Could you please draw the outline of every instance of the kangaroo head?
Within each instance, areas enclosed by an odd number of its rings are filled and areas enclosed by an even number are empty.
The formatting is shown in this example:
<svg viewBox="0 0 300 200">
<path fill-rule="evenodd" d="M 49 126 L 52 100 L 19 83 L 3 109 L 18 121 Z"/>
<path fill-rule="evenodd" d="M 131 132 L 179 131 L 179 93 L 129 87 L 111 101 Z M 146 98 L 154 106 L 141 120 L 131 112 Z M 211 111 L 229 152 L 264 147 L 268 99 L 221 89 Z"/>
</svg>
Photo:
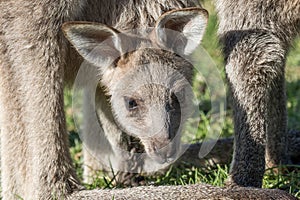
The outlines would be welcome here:
<svg viewBox="0 0 300 200">
<path fill-rule="evenodd" d="M 193 66 L 184 58 L 193 52 L 200 43 L 206 26 L 208 14 L 203 8 L 190 8 L 166 12 L 158 19 L 154 28 L 121 32 L 111 27 L 101 24 L 81 22 L 68 22 L 63 27 L 64 33 L 80 54 L 89 62 L 99 68 L 101 82 L 106 88 L 107 92 L 111 97 L 111 105 L 117 124 L 127 133 L 139 138 L 143 144 L 148 155 L 159 163 L 171 162 L 176 158 L 180 145 L 180 135 L 181 125 L 189 114 L 190 97 L 192 92 L 190 86 L 193 74 Z"/>
</svg>

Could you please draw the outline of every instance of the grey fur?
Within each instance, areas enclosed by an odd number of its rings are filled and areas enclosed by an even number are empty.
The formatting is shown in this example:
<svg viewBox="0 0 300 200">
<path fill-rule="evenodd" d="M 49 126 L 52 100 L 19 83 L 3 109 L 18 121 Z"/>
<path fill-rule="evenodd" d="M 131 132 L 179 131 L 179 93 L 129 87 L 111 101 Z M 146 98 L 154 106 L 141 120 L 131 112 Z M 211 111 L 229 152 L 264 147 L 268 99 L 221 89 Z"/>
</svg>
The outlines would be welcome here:
<svg viewBox="0 0 300 200">
<path fill-rule="evenodd" d="M 204 33 L 207 21 L 207 12 L 200 8 L 176 9 L 165 13 L 157 19 L 154 29 L 135 29 L 133 33 L 128 30 L 117 30 L 111 27 L 101 24 L 81 22 L 70 22 L 63 25 L 65 35 L 83 57 L 95 67 L 87 64 L 86 69 L 80 71 L 83 76 L 76 79 L 83 83 L 90 82 L 94 74 L 95 86 L 102 82 L 98 89 L 97 100 L 98 117 L 93 114 L 95 109 L 93 105 L 95 91 L 90 91 L 90 88 L 86 88 L 86 100 L 85 105 L 91 105 L 86 107 L 84 143 L 85 147 L 85 176 L 89 175 L 90 167 L 95 167 L 98 157 L 103 165 L 95 169 L 107 169 L 113 168 L 115 172 L 120 171 L 130 172 L 155 171 L 161 164 L 173 162 L 178 156 L 180 149 L 180 129 L 188 114 L 192 112 L 191 107 L 191 86 L 193 71 L 193 66 L 177 53 L 185 57 L 197 48 Z M 129 149 L 124 142 L 124 132 L 128 135 L 136 137 L 145 148 Z M 131 111 L 128 107 L 129 101 L 133 101 L 136 106 Z M 103 130 L 97 126 L 98 118 Z M 111 42 L 107 38 L 107 34 L 112 37 Z M 141 155 L 143 149 L 147 154 Z M 177 36 L 182 38 L 176 40 Z M 172 31 L 165 28 L 172 28 Z M 168 27 L 170 22 L 172 27 Z M 99 79 L 95 75 L 99 74 Z M 182 36 L 178 35 L 181 31 Z"/>
<path fill-rule="evenodd" d="M 81 191 L 82 187 L 79 183 L 72 165 L 69 153 L 63 106 L 63 87 L 66 79 L 72 82 L 82 60 L 69 45 L 65 39 L 60 29 L 63 22 L 81 20 L 100 22 L 112 26 L 120 30 L 153 25 L 156 20 L 166 11 L 185 7 L 198 6 L 194 1 L 181 0 L 176 1 L 162 0 L 155 1 L 113 0 L 108 1 L 104 0 L 95 1 L 89 0 L 73 0 L 57 1 L 43 0 L 25 1 L 1 0 L 0 5 L 0 77 L 1 133 L 1 157 L 2 193 L 3 199 L 14 199 L 19 197 L 26 199 L 45 199 L 69 197 L 71 199 L 112 199 L 115 194 L 119 198 L 141 198 L 156 194 L 155 198 L 160 199 L 164 198 L 185 199 L 191 197 L 197 199 L 212 198 L 248 198 L 252 197 L 259 198 L 263 195 L 270 197 L 292 199 L 286 192 L 254 189 L 225 190 L 203 185 L 197 185 L 174 187 L 144 187 L 127 190 L 107 191 Z"/>
<path fill-rule="evenodd" d="M 224 44 L 224 51 L 226 62 L 226 73 L 232 93 L 234 109 L 235 134 L 234 153 L 231 170 L 231 175 L 229 183 L 235 185 L 261 187 L 263 174 L 266 167 L 271 167 L 289 162 L 286 153 L 286 134 L 287 130 L 286 98 L 285 94 L 284 69 L 286 58 L 290 43 L 300 30 L 300 1 L 274 0 L 240 0 L 236 1 L 230 0 L 216 0 L 216 6 L 220 17 L 219 33 Z"/>
<path fill-rule="evenodd" d="M 151 26 L 160 15 L 167 10 L 198 5 L 191 1 L 163 1 L 154 3 L 130 1 L 107 1 L 103 0 L 97 1 L 50 1 L 45 0 L 41 1 L 0 1 L 1 12 L 0 17 L 0 37 L 1 53 L 0 64 L 1 84 L 0 91 L 1 111 L 2 175 L 2 194 L 5 199 L 13 199 L 17 194 L 25 199 L 48 199 L 52 195 L 62 196 L 80 188 L 78 181 L 72 166 L 68 148 L 63 105 L 63 96 L 64 76 L 71 82 L 82 60 L 69 45 L 62 34 L 61 27 L 63 22 L 79 20 L 96 21 L 111 25 L 117 24 L 116 28 L 137 28 L 145 26 Z"/>
<path fill-rule="evenodd" d="M 122 189 L 95 191 L 96 190 L 88 191 L 83 191 L 79 193 L 75 192 L 71 198 L 78 198 L 78 197 L 90 200 L 100 198 L 105 200 L 114 199 L 120 199 L 124 200 L 128 199 L 133 200 L 143 199 L 166 200 L 172 199 L 193 200 L 233 200 L 242 199 L 261 200 L 261 199 L 265 200 L 280 199 L 284 200 L 291 199 L 296 200 L 296 198 L 289 194 L 280 190 L 272 190 L 253 188 L 243 188 L 239 187 L 233 188 L 222 188 L 214 187 L 210 185 L 202 184 L 194 184 L 196 185 L 176 186 L 160 186 L 156 187 L 152 186 L 144 187 L 136 187 L 132 188 Z"/>
</svg>

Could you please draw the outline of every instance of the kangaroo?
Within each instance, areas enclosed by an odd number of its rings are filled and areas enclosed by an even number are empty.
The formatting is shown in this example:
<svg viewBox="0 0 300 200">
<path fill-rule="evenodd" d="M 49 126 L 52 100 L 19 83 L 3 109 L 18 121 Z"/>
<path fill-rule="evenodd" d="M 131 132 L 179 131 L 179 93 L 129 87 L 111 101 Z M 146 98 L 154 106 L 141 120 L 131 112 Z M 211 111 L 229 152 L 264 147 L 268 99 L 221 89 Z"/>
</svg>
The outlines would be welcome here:
<svg viewBox="0 0 300 200">
<path fill-rule="evenodd" d="M 71 22 L 63 24 L 63 30 L 66 36 L 83 58 L 90 63 L 95 65 L 96 69 L 89 75 L 90 65 L 82 73 L 84 82 L 91 80 L 94 74 L 99 74 L 99 78 L 96 78 L 95 86 L 100 80 L 102 88 L 100 86 L 97 91 L 98 117 L 93 116 L 93 105 L 86 117 L 86 125 L 89 129 L 90 134 L 97 133 L 97 129 L 92 124 L 93 118 L 99 120 L 104 130 L 104 137 L 97 137 L 87 134 L 83 140 L 88 151 L 99 151 L 101 161 L 106 163 L 106 168 L 120 166 L 122 171 L 134 170 L 125 167 L 153 168 L 153 160 L 159 163 L 170 163 L 176 159 L 180 146 L 180 125 L 192 110 L 188 106 L 192 104 L 190 97 L 192 91 L 188 89 L 192 81 L 193 67 L 189 62 L 177 55 L 187 56 L 197 47 L 203 35 L 207 21 L 207 12 L 200 8 L 188 8 L 170 11 L 164 14 L 157 20 L 153 30 L 136 29 L 133 33 L 126 33 L 127 30 L 118 30 L 103 24 L 76 22 Z M 127 148 L 122 150 L 123 131 L 127 134 L 138 138 L 144 147 L 149 159 L 140 158 L 139 152 L 136 159 L 132 158 L 137 152 L 128 152 Z M 95 91 L 84 98 L 94 101 L 93 95 Z M 88 159 L 85 153 L 85 160 L 92 161 L 96 158 Z M 85 105 L 92 105 L 92 102 L 85 102 Z M 170 37 L 178 37 L 176 42 Z M 113 149 L 112 155 L 106 153 Z M 90 168 L 90 162 L 84 163 Z M 111 107 L 107 102 L 109 98 Z M 109 42 L 107 37 L 111 37 Z M 134 159 L 137 163 L 132 163 Z"/>
<path fill-rule="evenodd" d="M 157 47 L 176 50 L 178 54 L 185 55 L 191 53 L 200 42 L 203 35 L 207 18 L 207 12 L 195 1 L 175 1 L 137 2 L 129 0 L 121 2 L 117 1 L 75 1 L 55 2 L 41 1 L 37 2 L 18 1 L 0 1 L 1 49 L 0 73 L 1 77 L 1 107 L 2 179 L 2 194 L 5 199 L 12 199 L 17 195 L 26 199 L 47 199 L 53 195 L 59 197 L 81 188 L 72 166 L 68 148 L 63 107 L 63 91 L 64 83 L 72 82 L 82 62 L 82 58 L 74 50 L 65 38 L 61 29 L 63 23 L 68 21 L 63 27 L 64 33 L 78 51 L 87 61 L 96 66 L 101 76 L 101 82 L 110 96 L 112 112 L 122 128 L 142 141 L 146 151 L 150 156 L 162 163 L 171 161 L 175 158 L 178 144 L 176 134 L 179 128 L 176 124 L 180 124 L 181 119 L 178 95 L 184 88 L 184 79 L 191 80 L 192 72 L 192 66 L 178 55 L 169 51 L 152 49 Z M 135 36 L 122 34 L 117 30 L 145 29 L 152 26 L 156 26 L 150 34 L 151 39 L 146 40 L 143 35 Z M 173 44 L 166 31 L 168 29 L 181 32 L 178 36 L 177 44 Z M 103 49 L 98 45 L 110 36 L 114 39 Z M 124 48 L 140 48 L 145 50 L 130 52 L 123 56 Z M 111 66 L 106 65 L 114 56 L 123 57 Z M 97 22 L 102 24 L 69 22 L 79 20 Z M 139 83 L 142 88 L 134 88 L 134 83 Z M 120 88 L 121 83 L 129 88 Z M 157 85 L 149 85 L 153 80 Z M 165 83 L 169 85 L 168 89 L 164 87 Z M 148 46 L 153 48 L 143 48 L 143 45 Z M 123 42 L 132 43 L 127 45 Z"/>
<path fill-rule="evenodd" d="M 220 20 L 219 27 L 219 34 L 224 46 L 224 52 L 226 64 L 226 73 L 232 95 L 234 111 L 234 123 L 235 133 L 234 152 L 228 184 L 233 185 L 261 187 L 265 167 L 273 167 L 280 164 L 288 163 L 289 159 L 286 155 L 286 144 L 287 122 L 286 105 L 285 82 L 284 78 L 285 72 L 284 68 L 287 54 L 291 42 L 299 32 L 300 26 L 300 1 L 270 0 L 265 1 L 255 0 L 240 0 L 236 1 L 230 0 L 216 0 L 216 6 Z"/>
<path fill-rule="evenodd" d="M 287 53 L 291 42 L 299 31 L 299 1 L 295 1 L 288 3 L 284 1 L 279 2 L 275 0 L 265 2 L 261 1 L 238 1 L 238 3 L 228 0 L 216 0 L 216 6 L 220 17 L 219 35 L 224 44 L 224 51 L 226 62 L 226 73 L 232 94 L 234 109 L 235 133 L 234 153 L 230 175 L 228 182 L 229 185 L 236 185 L 261 187 L 263 174 L 266 167 L 272 167 L 289 162 L 287 150 L 287 132 L 286 127 L 287 123 L 284 78 L 284 67 Z M 90 158 L 86 152 L 86 162 L 85 177 L 92 175 L 90 168 L 97 169 L 103 169 L 103 166 L 99 166 L 95 161 L 94 157 Z M 144 169 L 149 165 L 147 158 L 143 164 Z M 124 159 L 116 158 L 120 161 L 124 164 Z M 102 155 L 100 150 L 94 154 Z M 257 14 L 256 10 L 262 11 Z M 247 8 L 247 11 L 241 8 Z"/>
<path fill-rule="evenodd" d="M 105 49 L 91 48 L 87 45 L 94 44 L 109 36 L 117 39 L 109 42 L 111 48 L 106 52 L 109 56 L 111 52 L 117 53 L 121 51 L 123 46 L 117 38 L 117 30 L 137 29 L 157 25 L 151 39 L 139 44 L 152 43 L 173 50 L 164 28 L 177 28 L 178 23 L 182 25 L 180 30 L 188 31 L 187 22 L 205 22 L 205 12 L 196 1 L 177 0 L 173 1 L 164 0 L 152 1 L 135 1 L 131 0 L 113 1 L 72 0 L 62 1 L 17 1 L 8 0 L 0 2 L 0 65 L 1 145 L 1 159 L 2 193 L 3 199 L 14 199 L 20 197 L 26 199 L 58 199 L 62 198 L 79 199 L 86 198 L 91 199 L 132 198 L 195 198 L 259 198 L 263 197 L 268 198 L 294 199 L 283 191 L 239 188 L 233 189 L 224 189 L 203 185 L 197 185 L 174 187 L 143 187 L 130 190 L 114 190 L 84 191 L 77 178 L 69 154 L 63 106 L 63 88 L 67 80 L 72 82 L 83 60 L 73 49 L 63 35 L 61 27 L 64 22 L 73 21 L 89 21 L 101 23 L 103 25 L 73 23 L 69 23 L 64 26 L 65 33 L 83 57 L 96 66 L 101 59 L 92 55 Z M 111 108 L 117 111 L 116 107 L 127 105 L 114 115 L 122 115 L 143 105 L 135 96 L 125 96 L 130 98 L 117 98 L 122 94 L 110 89 L 110 96 L 116 95 Z M 198 34 L 199 28 L 196 28 L 196 44 L 188 40 L 194 37 L 193 33 L 185 32 L 178 37 L 178 50 L 184 55 L 190 53 L 200 41 Z M 121 73 L 131 63 L 139 63 L 140 50 L 124 57 L 114 73 Z M 165 161 L 173 157 L 172 147 L 163 152 L 164 156 L 157 155 L 153 144 L 145 142 L 148 154 L 152 154 L 152 158 Z M 152 49 L 146 49 L 142 51 L 149 59 L 162 58 Z M 130 133 L 135 134 L 132 119 L 129 128 L 120 119 L 119 124 Z M 165 55 L 167 59 L 179 59 L 174 53 L 162 51 L 159 55 Z M 108 86 L 115 77 L 102 77 L 101 83 Z M 167 97 L 167 91 L 159 85 L 155 88 L 150 88 L 152 92 L 164 91 L 163 96 Z M 131 42 L 130 35 L 122 34 L 126 41 Z M 157 144 L 166 143 L 171 138 L 164 138 Z M 102 69 L 102 73 L 107 75 L 108 71 Z M 177 19 L 184 18 L 177 23 L 173 18 Z M 169 17 L 162 13 L 171 12 Z M 147 65 L 137 66 L 146 69 Z M 182 61 L 184 66 L 188 66 L 186 62 Z M 98 32 L 101 37 L 93 34 Z M 131 75 L 133 80 L 138 77 Z M 189 7 L 199 7 L 184 10 Z M 161 15 L 164 20 L 158 20 Z M 145 96 L 142 94 L 136 93 L 136 95 Z M 173 64 L 170 68 L 178 66 Z M 110 63 L 108 59 L 103 61 Z M 136 113 L 145 114 L 141 111 Z M 161 25 L 166 25 L 163 29 Z"/>
</svg>

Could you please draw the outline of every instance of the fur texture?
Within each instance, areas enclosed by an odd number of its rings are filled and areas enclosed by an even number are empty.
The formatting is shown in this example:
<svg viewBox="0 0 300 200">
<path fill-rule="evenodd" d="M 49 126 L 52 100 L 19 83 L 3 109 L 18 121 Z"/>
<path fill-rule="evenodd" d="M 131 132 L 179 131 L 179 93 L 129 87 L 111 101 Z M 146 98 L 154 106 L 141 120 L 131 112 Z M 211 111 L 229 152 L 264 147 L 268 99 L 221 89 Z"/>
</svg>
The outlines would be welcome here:
<svg viewBox="0 0 300 200">
<path fill-rule="evenodd" d="M 69 45 L 62 34 L 61 30 L 62 22 L 80 20 L 101 22 L 119 29 L 143 28 L 153 26 L 158 17 L 168 10 L 199 5 L 192 1 L 158 1 L 154 2 L 118 1 L 84 1 L 71 0 L 55 2 L 45 0 L 41 1 L 0 1 L 1 10 L 0 19 L 0 37 L 1 43 L 0 74 L 1 78 L 0 87 L 1 116 L 2 170 L 2 192 L 4 199 L 13 199 L 17 195 L 25 199 L 47 199 L 53 196 L 64 196 L 81 187 L 78 182 L 72 166 L 68 148 L 63 105 L 63 87 L 66 79 L 72 81 L 82 60 Z"/>
<path fill-rule="evenodd" d="M 250 186 L 261 187 L 265 167 L 271 167 L 289 162 L 286 153 L 286 139 L 287 125 L 286 102 L 284 74 L 284 70 L 286 58 L 290 43 L 300 30 L 300 1 L 270 0 L 263 1 L 257 0 L 241 0 L 237 1 L 227 0 L 216 0 L 216 6 L 220 17 L 219 33 L 224 44 L 224 51 L 226 62 L 226 72 L 233 98 L 234 112 L 235 135 L 234 152 L 231 170 L 231 179 L 229 184 L 235 184 L 243 186 Z"/>
<path fill-rule="evenodd" d="M 0 77 L 1 133 L 1 157 L 2 193 L 3 199 L 14 199 L 19 197 L 26 199 L 45 199 L 69 197 L 73 199 L 94 199 L 105 198 L 110 199 L 117 195 L 119 199 L 130 197 L 128 190 L 108 191 L 81 191 L 81 187 L 73 169 L 69 153 L 63 106 L 63 88 L 66 79 L 72 82 L 82 60 L 74 51 L 63 36 L 61 29 L 63 22 L 80 20 L 100 22 L 120 30 L 145 27 L 153 25 L 162 14 L 169 10 L 199 5 L 195 1 L 179 0 L 174 1 L 164 0 L 151 1 L 115 0 L 106 1 L 78 0 L 53 1 L 47 0 L 21 1 L 5 0 L 0 2 Z M 237 136 L 236 147 L 242 155 L 236 153 L 232 172 L 234 180 L 243 180 L 235 182 L 244 185 L 258 185 L 262 167 L 264 150 L 262 147 L 266 140 L 260 121 L 266 119 L 259 117 L 257 129 L 262 135 L 254 138 L 255 142 L 244 136 L 249 130 L 241 130 L 241 141 Z M 192 197 L 196 199 L 210 198 L 234 198 L 234 190 L 222 193 L 223 189 L 196 185 L 177 187 L 143 187 L 130 190 L 135 197 L 147 196 L 156 194 L 155 198 L 188 198 Z M 277 37 L 276 32 L 271 34 L 256 32 L 242 35 L 250 39 L 250 44 L 264 42 L 266 37 L 270 42 L 281 41 L 283 37 Z M 231 23 L 236 24 L 244 20 L 220 9 L 232 6 L 237 11 L 251 6 L 235 7 L 240 4 L 226 2 L 219 7 L 221 14 L 221 25 L 225 23 L 227 17 L 231 17 Z M 260 197 L 265 194 L 265 190 L 253 189 L 243 189 L 237 191 L 240 198 L 250 198 L 254 194 Z M 266 190 L 269 196 L 292 199 L 292 197 L 281 191 L 277 192 Z M 235 36 L 232 40 L 228 35 L 229 49 L 225 52 L 231 52 L 229 46 L 237 48 Z M 234 59 L 240 59 L 239 53 L 247 53 L 248 49 L 245 43 L 244 50 L 237 49 Z M 299 1 L 295 1 L 296 7 L 291 6 L 287 11 L 296 8 L 294 17 L 298 15 Z M 257 160 L 247 155 L 255 149 L 258 153 Z M 279 43 L 278 54 L 280 67 L 282 58 L 281 43 Z M 258 168 L 258 170 L 247 170 L 248 166 L 243 163 L 243 159 L 247 159 L 251 165 L 250 169 Z M 254 102 L 247 101 L 247 105 L 240 103 L 239 106 L 244 106 L 242 110 L 248 111 L 248 106 Z M 241 121 L 237 120 L 236 126 L 247 124 L 242 116 Z M 226 25 L 220 27 L 221 33 L 227 33 Z M 252 173 L 258 172 L 259 176 L 251 180 Z M 261 114 L 259 105 L 264 109 L 266 104 L 258 104 L 258 113 Z M 219 196 L 209 195 L 215 191 L 220 191 Z M 259 85 L 260 88 L 266 88 L 266 84 Z M 286 9 L 287 1 L 282 1 Z M 228 61 L 227 70 L 232 65 Z M 294 23 L 285 24 L 288 28 Z M 259 94 L 263 95 L 264 90 L 260 90 Z M 273 0 L 264 2 L 282 2 Z M 230 60 L 232 54 L 228 54 L 228 60 Z M 268 79 L 265 83 L 274 83 Z M 262 96 L 255 96 L 260 101 Z M 261 37 L 256 37 L 260 34 L 267 36 Z M 266 56 L 270 51 L 261 54 Z M 240 85 L 245 86 L 242 79 Z M 271 78 L 277 73 L 271 73 Z M 257 114 L 257 108 L 253 109 Z M 257 126 L 251 126 L 254 130 Z M 253 181 L 255 184 L 247 184 Z M 293 16 L 291 11 L 289 17 Z M 263 78 L 258 73 L 258 77 Z M 237 112 L 245 116 L 242 112 Z"/>
<path fill-rule="evenodd" d="M 64 24 L 63 29 L 66 36 L 76 49 L 90 64 L 81 68 L 79 73 L 84 75 L 77 78 L 82 86 L 86 83 L 85 90 L 86 100 L 85 133 L 83 139 L 85 147 L 85 174 L 97 162 L 101 163 L 97 169 L 119 171 L 129 172 L 156 171 L 159 166 L 164 167 L 174 161 L 180 152 L 180 134 L 181 126 L 191 111 L 192 94 L 191 85 L 193 74 L 193 67 L 184 57 L 193 52 L 200 43 L 207 23 L 207 12 L 203 9 L 197 7 L 173 10 L 165 13 L 159 17 L 151 29 L 120 30 L 102 24 L 86 22 L 70 22 Z M 145 148 L 132 149 L 124 140 L 126 135 L 137 138 Z M 97 88 L 98 82 L 97 109 L 94 105 L 95 93 L 92 88 Z M 103 132 L 99 126 L 97 121 L 103 128 Z M 96 108 L 98 116 L 94 115 Z M 95 80 L 94 84 L 89 80 Z"/>
</svg>

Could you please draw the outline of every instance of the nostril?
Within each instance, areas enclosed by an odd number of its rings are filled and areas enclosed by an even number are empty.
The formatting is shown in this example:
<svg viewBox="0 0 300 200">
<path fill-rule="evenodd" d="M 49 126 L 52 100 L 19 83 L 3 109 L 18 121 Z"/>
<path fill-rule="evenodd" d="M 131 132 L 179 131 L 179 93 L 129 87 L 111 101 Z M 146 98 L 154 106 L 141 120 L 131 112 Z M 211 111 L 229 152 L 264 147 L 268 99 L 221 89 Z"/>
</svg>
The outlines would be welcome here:
<svg viewBox="0 0 300 200">
<path fill-rule="evenodd" d="M 156 140 L 156 141 L 152 143 L 152 147 L 153 151 L 157 152 L 157 153 L 161 152 L 160 153 L 164 151 L 164 150 L 167 145 L 167 144 L 164 143 L 166 142 L 160 142 L 163 141 L 165 141 L 165 138 L 164 138 L 159 141 L 160 140 Z"/>
<path fill-rule="evenodd" d="M 154 152 L 157 152 L 159 148 L 158 148 L 157 144 L 153 144 L 152 147 Z"/>
</svg>

